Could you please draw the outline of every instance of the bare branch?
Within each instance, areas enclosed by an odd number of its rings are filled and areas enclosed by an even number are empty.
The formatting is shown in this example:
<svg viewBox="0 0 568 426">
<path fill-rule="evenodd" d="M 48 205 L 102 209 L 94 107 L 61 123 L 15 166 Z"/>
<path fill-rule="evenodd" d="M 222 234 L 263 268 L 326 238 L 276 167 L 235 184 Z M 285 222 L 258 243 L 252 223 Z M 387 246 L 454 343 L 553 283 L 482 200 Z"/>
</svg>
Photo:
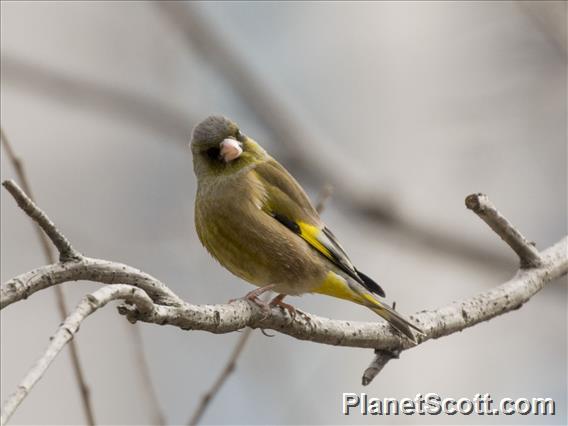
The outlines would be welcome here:
<svg viewBox="0 0 568 426">
<path fill-rule="evenodd" d="M 149 312 L 153 309 L 153 302 L 144 291 L 130 285 L 109 285 L 97 290 L 93 293 L 85 296 L 74 311 L 66 319 L 51 338 L 50 342 L 43 355 L 39 358 L 20 383 L 16 391 L 5 400 L 0 418 L 0 424 L 5 425 L 22 401 L 28 394 L 66 344 L 70 341 L 78 330 L 80 325 L 85 318 L 111 301 L 118 299 L 124 299 L 135 305 L 136 309 L 142 314 Z"/>
<path fill-rule="evenodd" d="M 57 229 L 55 225 L 47 216 L 22 190 L 13 180 L 6 180 L 1 184 L 7 189 L 17 202 L 19 207 L 32 219 L 36 222 L 50 239 L 58 250 L 60 254 L 59 258 L 61 262 L 81 259 L 81 255 L 73 248 L 65 236 Z"/>
<path fill-rule="evenodd" d="M 79 390 L 82 404 L 86 419 L 87 424 L 91 426 L 95 425 L 95 418 L 91 400 L 89 388 L 87 384 L 79 356 L 76 342 L 72 340 L 69 345 L 72 366 L 74 374 Z M 27 177 L 22 159 L 16 154 L 10 142 L 6 136 L 3 129 L 0 126 L 0 137 L 9 159 L 13 165 L 17 176 L 25 192 L 33 202 L 31 186 Z M 54 252 L 47 236 L 42 230 L 40 226 L 35 223 L 34 229 L 39 240 L 47 263 L 53 263 L 56 261 Z M 56 298 L 56 302 L 60 317 L 62 321 L 68 316 L 68 310 L 63 289 L 59 286 L 55 286 L 54 289 Z"/>
<path fill-rule="evenodd" d="M 466 207 L 473 211 L 483 220 L 513 249 L 520 259 L 522 268 L 528 268 L 542 266 L 542 260 L 540 255 L 534 246 L 499 212 L 491 202 L 486 195 L 480 193 L 468 195 L 465 200 Z"/>
</svg>

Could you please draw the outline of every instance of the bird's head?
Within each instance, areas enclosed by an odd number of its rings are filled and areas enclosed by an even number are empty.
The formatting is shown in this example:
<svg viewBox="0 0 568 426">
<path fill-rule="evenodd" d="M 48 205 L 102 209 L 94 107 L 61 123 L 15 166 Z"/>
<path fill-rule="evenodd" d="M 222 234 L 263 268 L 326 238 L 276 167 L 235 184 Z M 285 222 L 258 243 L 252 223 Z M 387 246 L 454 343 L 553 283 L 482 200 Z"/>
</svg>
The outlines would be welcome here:
<svg viewBox="0 0 568 426">
<path fill-rule="evenodd" d="M 223 116 L 209 116 L 194 128 L 190 145 L 193 156 L 194 169 L 197 177 L 228 175 L 258 161 L 262 161 L 266 156 L 265 151 L 255 142 L 244 134 L 236 123 Z"/>
</svg>

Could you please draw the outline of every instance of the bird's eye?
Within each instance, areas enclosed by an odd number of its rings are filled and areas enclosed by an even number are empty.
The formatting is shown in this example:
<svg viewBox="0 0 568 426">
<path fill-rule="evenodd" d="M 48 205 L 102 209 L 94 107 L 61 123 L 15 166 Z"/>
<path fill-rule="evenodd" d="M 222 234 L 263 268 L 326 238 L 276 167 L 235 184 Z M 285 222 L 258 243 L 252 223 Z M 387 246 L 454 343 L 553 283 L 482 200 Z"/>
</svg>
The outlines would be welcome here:
<svg viewBox="0 0 568 426">
<path fill-rule="evenodd" d="M 245 138 L 244 134 L 239 130 L 237 130 L 236 135 L 236 140 L 240 142 L 244 142 L 244 138 Z"/>
<path fill-rule="evenodd" d="M 220 149 L 217 147 L 212 147 L 214 148 L 209 148 L 206 152 L 207 156 L 212 160 L 218 160 L 220 157 Z"/>
</svg>

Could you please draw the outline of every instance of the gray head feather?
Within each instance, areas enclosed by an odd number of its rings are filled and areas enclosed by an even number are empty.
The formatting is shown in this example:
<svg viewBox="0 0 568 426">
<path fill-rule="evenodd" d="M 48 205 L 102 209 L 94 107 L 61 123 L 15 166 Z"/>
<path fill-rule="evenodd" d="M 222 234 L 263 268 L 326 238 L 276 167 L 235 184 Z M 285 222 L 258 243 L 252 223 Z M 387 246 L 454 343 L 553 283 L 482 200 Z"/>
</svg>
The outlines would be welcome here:
<svg viewBox="0 0 568 426">
<path fill-rule="evenodd" d="M 220 142 L 224 139 L 235 134 L 237 126 L 234 122 L 223 116 L 210 116 L 194 127 L 192 138 L 192 144 L 196 145 L 221 143 Z"/>
</svg>

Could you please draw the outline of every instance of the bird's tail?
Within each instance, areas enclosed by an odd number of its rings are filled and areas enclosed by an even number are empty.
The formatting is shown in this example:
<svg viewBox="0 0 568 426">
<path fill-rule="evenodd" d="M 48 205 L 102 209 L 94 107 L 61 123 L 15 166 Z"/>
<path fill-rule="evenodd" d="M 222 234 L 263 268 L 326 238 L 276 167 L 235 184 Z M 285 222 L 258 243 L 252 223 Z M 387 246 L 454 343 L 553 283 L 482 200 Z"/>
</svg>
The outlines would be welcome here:
<svg viewBox="0 0 568 426">
<path fill-rule="evenodd" d="M 393 309 L 377 300 L 370 292 L 358 283 L 351 282 L 334 272 L 330 272 L 321 286 L 311 291 L 323 294 L 357 303 L 367 307 L 390 323 L 394 328 L 413 342 L 417 343 L 414 332 L 422 335 L 426 335 L 422 330 Z"/>
<path fill-rule="evenodd" d="M 392 325 L 395 329 L 401 333 L 414 343 L 417 343 L 415 335 L 415 332 L 421 335 L 425 335 L 425 333 L 417 326 L 412 323 L 403 316 L 387 305 L 382 303 L 377 300 L 370 294 L 361 294 L 365 301 L 364 305 L 380 316 Z"/>
</svg>

